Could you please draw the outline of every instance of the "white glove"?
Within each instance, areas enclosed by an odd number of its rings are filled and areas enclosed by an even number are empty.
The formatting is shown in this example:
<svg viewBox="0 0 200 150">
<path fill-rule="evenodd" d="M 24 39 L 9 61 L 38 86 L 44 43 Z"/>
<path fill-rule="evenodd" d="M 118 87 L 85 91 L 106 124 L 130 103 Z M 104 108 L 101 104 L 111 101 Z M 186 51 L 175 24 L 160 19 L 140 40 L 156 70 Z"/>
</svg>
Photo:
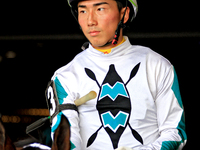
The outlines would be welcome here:
<svg viewBox="0 0 200 150">
<path fill-rule="evenodd" d="M 127 147 L 120 147 L 116 149 L 114 150 L 134 150 L 134 149 Z"/>
</svg>

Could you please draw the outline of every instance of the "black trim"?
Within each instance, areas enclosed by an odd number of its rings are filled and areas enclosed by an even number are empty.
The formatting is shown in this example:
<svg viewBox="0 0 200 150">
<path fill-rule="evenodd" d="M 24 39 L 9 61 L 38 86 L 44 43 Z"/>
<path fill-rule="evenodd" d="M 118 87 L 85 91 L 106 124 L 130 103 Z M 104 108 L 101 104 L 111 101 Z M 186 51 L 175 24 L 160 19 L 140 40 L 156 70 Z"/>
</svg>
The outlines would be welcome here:
<svg viewBox="0 0 200 150">
<path fill-rule="evenodd" d="M 59 110 L 60 112 L 64 110 L 74 110 L 78 112 L 78 109 L 76 105 L 72 104 L 61 104 L 63 105 L 59 105 Z"/>
</svg>

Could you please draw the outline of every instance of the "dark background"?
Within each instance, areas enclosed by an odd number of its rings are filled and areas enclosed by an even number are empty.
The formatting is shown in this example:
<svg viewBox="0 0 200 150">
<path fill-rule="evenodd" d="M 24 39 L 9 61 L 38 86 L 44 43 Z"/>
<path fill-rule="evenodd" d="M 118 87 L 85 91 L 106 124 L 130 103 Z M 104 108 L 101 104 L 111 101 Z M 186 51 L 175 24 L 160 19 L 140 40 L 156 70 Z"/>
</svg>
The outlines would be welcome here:
<svg viewBox="0 0 200 150">
<path fill-rule="evenodd" d="M 68 63 L 77 53 L 81 52 L 80 46 L 87 41 L 84 37 L 76 21 L 72 16 L 66 0 L 17 0 L 0 1 L 0 94 L 0 112 L 4 115 L 12 116 L 13 115 L 23 116 L 16 113 L 17 109 L 38 108 L 47 108 L 44 93 L 48 82 L 51 78 L 55 70 Z M 174 65 L 178 75 L 182 98 L 185 109 L 187 136 L 188 134 L 188 143 L 184 149 L 189 149 L 197 143 L 193 135 L 199 134 L 196 120 L 198 121 L 197 107 L 199 98 L 197 97 L 199 89 L 198 66 L 199 62 L 200 38 L 200 25 L 199 18 L 200 12 L 197 4 L 186 0 L 178 1 L 162 1 L 158 0 L 150 1 L 142 1 L 138 1 L 139 9 L 138 15 L 131 25 L 129 31 L 126 33 L 129 37 L 132 44 L 147 46 L 164 56 Z M 25 127 L 35 120 L 41 118 L 41 116 L 25 116 L 32 119 L 28 122 L 11 123 L 5 123 L 6 128 L 11 137 L 14 141 L 25 134 Z"/>
</svg>

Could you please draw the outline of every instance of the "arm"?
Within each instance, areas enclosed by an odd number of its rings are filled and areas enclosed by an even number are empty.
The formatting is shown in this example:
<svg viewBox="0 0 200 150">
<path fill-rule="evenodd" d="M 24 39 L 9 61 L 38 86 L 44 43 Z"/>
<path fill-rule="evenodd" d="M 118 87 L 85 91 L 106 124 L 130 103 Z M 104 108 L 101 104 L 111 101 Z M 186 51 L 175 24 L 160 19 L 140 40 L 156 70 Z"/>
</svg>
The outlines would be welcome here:
<svg viewBox="0 0 200 150">
<path fill-rule="evenodd" d="M 180 94 L 178 82 L 176 73 L 172 65 L 171 68 L 165 70 L 170 70 L 166 72 L 162 70 L 162 75 L 160 75 L 161 70 L 158 70 L 159 74 L 156 79 L 158 84 L 156 88 L 157 90 L 155 99 L 155 103 L 157 108 L 157 119 L 160 137 L 152 143 L 140 147 L 139 150 L 167 150 L 182 149 L 186 142 L 187 138 L 185 131 L 185 123 L 183 106 Z M 130 150 L 130 148 L 126 147 L 121 147 L 117 149 L 115 150 Z M 162 79 L 161 76 L 165 76 Z"/>
<path fill-rule="evenodd" d="M 141 148 L 141 149 L 148 150 L 153 150 L 151 149 L 159 150 L 163 150 L 182 149 L 186 142 L 187 138 L 185 130 L 185 126 L 184 111 L 182 102 L 180 94 L 177 76 L 173 67 L 172 65 L 168 72 L 157 87 L 158 91 L 157 92 L 157 97 L 155 101 L 157 108 L 157 117 L 160 136 L 156 141 L 146 146 L 142 147 Z"/>
<path fill-rule="evenodd" d="M 53 118 L 51 131 L 52 139 L 55 131 L 59 125 L 60 123 L 62 114 L 63 114 L 68 118 L 71 128 L 70 126 L 71 134 L 70 140 L 71 144 L 71 149 L 76 150 L 81 150 L 81 138 L 79 132 L 79 119 L 77 111 L 73 110 L 64 110 L 58 114 L 55 118 Z M 68 89 L 64 83 L 65 83 L 62 78 L 63 77 L 56 77 L 54 78 L 53 78 L 55 85 L 57 95 L 59 103 L 60 104 L 64 104 L 68 103 L 70 104 L 74 104 L 74 99 L 75 99 Z M 54 105 L 53 102 L 52 105 Z"/>
</svg>

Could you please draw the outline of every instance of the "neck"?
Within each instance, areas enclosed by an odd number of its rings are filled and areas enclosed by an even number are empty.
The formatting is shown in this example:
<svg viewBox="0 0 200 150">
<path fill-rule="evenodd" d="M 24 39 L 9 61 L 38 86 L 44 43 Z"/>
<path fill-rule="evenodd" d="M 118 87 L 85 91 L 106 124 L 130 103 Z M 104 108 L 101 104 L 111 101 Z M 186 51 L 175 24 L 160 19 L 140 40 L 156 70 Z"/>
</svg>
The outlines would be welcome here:
<svg viewBox="0 0 200 150">
<path fill-rule="evenodd" d="M 107 54 L 111 53 L 112 49 L 112 48 L 105 49 L 101 49 L 95 48 L 97 50 L 105 54 Z M 116 47 L 121 44 L 125 41 L 124 37 L 121 38 L 123 38 L 121 42 L 120 42 L 116 45 L 114 46 Z M 114 47 L 113 46 L 113 48 L 114 48 Z"/>
</svg>

